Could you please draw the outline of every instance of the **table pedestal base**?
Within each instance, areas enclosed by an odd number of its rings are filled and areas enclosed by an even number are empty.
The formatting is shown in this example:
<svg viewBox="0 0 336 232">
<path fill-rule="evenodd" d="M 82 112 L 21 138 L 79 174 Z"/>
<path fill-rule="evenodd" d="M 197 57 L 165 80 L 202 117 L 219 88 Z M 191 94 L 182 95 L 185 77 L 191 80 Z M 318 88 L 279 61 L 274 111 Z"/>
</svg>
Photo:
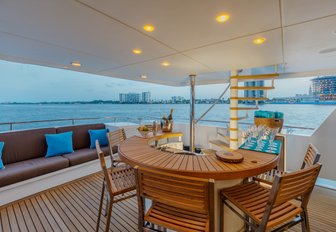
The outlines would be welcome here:
<svg viewBox="0 0 336 232">
<path fill-rule="evenodd" d="M 219 194 L 219 193 L 221 189 L 231 187 L 242 183 L 243 179 L 238 179 L 236 180 L 225 180 L 215 181 L 215 200 L 214 198 L 215 206 L 215 210 L 214 214 L 215 218 L 215 231 L 218 232 L 222 232 L 220 226 L 220 208 L 221 200 Z M 224 232 L 236 232 L 241 231 L 244 226 L 244 225 L 243 221 L 233 212 L 227 207 L 224 206 Z"/>
</svg>

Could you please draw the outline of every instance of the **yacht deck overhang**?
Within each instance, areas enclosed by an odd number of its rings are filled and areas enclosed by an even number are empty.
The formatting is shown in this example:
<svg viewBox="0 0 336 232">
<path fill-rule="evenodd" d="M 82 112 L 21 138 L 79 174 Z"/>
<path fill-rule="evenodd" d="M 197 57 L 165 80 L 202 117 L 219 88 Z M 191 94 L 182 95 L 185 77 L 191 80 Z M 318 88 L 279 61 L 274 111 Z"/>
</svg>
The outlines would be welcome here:
<svg viewBox="0 0 336 232">
<path fill-rule="evenodd" d="M 208 2 L 197 0 L 173 1 L 91 0 L 48 1 L 32 0 L 5 0 L 0 2 L 0 59 L 45 66 L 126 79 L 175 86 L 189 85 L 188 74 L 197 74 L 197 84 L 215 84 L 228 82 L 231 70 L 244 69 L 254 73 L 268 73 L 275 65 L 279 65 L 280 78 L 299 77 L 334 74 L 336 70 L 335 66 L 336 50 L 335 44 L 336 2 L 332 0 L 317 1 L 311 0 L 257 0 L 253 1 L 235 0 L 221 0 Z M 222 12 L 229 14 L 231 19 L 224 23 L 217 23 L 215 17 Z M 152 33 L 144 31 L 143 26 L 149 23 L 156 27 Z M 261 37 L 266 39 L 265 43 L 257 45 L 252 41 Z M 137 48 L 143 50 L 140 55 L 133 54 L 132 50 Z M 81 62 L 81 67 L 70 66 L 73 61 Z M 159 64 L 165 61 L 171 64 L 168 68 Z M 141 79 L 140 75 L 146 75 L 148 79 Z"/>
</svg>

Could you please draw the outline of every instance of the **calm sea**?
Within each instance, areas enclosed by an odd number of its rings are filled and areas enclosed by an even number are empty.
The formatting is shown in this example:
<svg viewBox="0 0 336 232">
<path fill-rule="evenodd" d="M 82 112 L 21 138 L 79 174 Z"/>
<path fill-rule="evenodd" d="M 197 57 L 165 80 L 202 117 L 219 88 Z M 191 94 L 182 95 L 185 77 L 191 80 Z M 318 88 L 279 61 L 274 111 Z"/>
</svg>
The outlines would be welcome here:
<svg viewBox="0 0 336 232">
<path fill-rule="evenodd" d="M 129 121 L 137 123 L 139 118 L 145 118 L 149 116 L 161 118 L 164 113 L 167 115 L 172 107 L 174 110 L 174 120 L 178 122 L 188 122 L 189 116 L 189 105 L 181 104 L 176 104 L 172 105 L 166 104 L 148 104 L 144 105 L 140 104 L 104 104 L 100 105 L 94 104 L 87 104 L 83 105 L 80 104 L 76 105 L 0 105 L 0 122 L 14 122 L 40 120 L 53 119 L 76 118 L 105 117 L 121 117 L 116 121 L 126 121 L 124 117 L 133 118 Z M 279 111 L 284 113 L 285 117 L 285 124 L 288 125 L 317 128 L 336 107 L 332 105 L 287 105 L 289 104 L 279 105 L 273 104 L 271 105 L 261 105 L 260 109 L 264 110 Z M 221 104 L 215 106 L 204 119 L 211 120 L 229 120 L 229 104 Z M 35 127 L 69 125 L 71 122 L 53 122 L 51 123 L 44 123 L 25 125 L 15 125 L 13 129 L 19 129 Z M 196 104 L 196 119 L 208 109 L 210 105 L 206 104 Z M 243 121 L 252 122 L 253 118 L 253 111 L 249 112 L 250 118 Z M 0 126 L 1 131 L 9 130 L 9 126 Z M 224 124 L 204 122 L 202 124 L 222 125 Z M 79 121 L 75 123 L 94 122 L 92 121 Z M 108 122 L 113 120 L 100 120 L 104 122 Z M 241 116 L 245 116 L 245 110 L 242 114 Z M 305 134 L 310 132 L 304 132 Z"/>
</svg>

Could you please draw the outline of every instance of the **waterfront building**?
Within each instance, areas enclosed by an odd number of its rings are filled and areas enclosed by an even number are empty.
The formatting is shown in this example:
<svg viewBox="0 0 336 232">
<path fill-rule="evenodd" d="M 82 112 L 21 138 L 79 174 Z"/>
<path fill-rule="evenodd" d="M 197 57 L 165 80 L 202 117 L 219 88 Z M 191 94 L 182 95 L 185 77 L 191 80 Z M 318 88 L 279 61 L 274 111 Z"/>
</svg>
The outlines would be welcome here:
<svg viewBox="0 0 336 232">
<path fill-rule="evenodd" d="M 265 97 L 265 95 L 264 90 L 244 90 L 244 97 L 253 98 L 261 98 Z M 259 86 L 263 87 L 264 85 L 264 81 L 247 81 L 249 82 L 245 82 L 244 85 L 246 87 L 252 87 Z M 245 101 L 245 103 L 254 103 L 254 101 Z"/>
<path fill-rule="evenodd" d="M 141 97 L 141 102 L 144 103 L 150 103 L 151 101 L 151 94 L 148 90 L 147 92 L 142 92 Z"/>
<path fill-rule="evenodd" d="M 336 76 L 322 76 L 324 77 L 319 77 L 312 79 L 312 93 L 320 98 L 320 100 L 324 101 L 327 100 L 336 100 Z"/>
<path fill-rule="evenodd" d="M 126 101 L 126 94 L 122 93 L 119 94 L 119 99 L 120 103 L 125 103 Z"/>
<path fill-rule="evenodd" d="M 124 94 L 126 93 L 120 93 L 119 95 L 119 99 L 120 103 L 139 103 L 140 101 L 140 94 L 138 93 L 130 93 Z"/>
</svg>

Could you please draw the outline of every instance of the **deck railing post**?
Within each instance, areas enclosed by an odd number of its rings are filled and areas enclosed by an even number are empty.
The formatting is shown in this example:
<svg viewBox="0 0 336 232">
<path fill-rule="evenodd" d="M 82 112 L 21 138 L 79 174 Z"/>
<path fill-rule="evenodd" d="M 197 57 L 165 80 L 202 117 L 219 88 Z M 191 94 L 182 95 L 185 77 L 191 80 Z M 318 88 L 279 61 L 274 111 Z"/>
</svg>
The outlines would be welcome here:
<svg viewBox="0 0 336 232">
<path fill-rule="evenodd" d="M 195 74 L 191 74 L 190 76 L 189 74 L 190 80 L 190 150 L 191 152 L 195 152 L 195 79 L 196 75 Z"/>
</svg>

